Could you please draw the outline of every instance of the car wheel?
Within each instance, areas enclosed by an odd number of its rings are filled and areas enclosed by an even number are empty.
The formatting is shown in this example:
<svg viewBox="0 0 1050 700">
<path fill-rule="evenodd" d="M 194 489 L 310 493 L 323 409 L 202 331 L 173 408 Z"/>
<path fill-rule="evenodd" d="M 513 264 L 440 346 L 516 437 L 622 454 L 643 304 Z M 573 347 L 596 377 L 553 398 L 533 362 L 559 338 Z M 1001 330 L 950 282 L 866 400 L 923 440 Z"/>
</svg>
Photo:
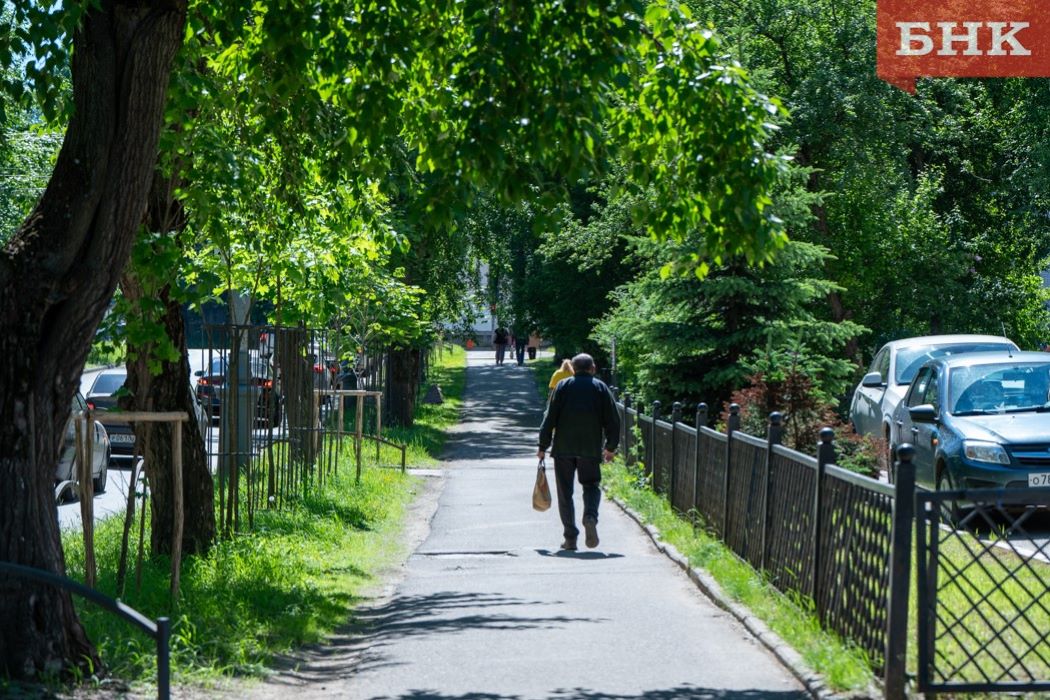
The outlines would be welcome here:
<svg viewBox="0 0 1050 700">
<path fill-rule="evenodd" d="M 270 418 L 270 426 L 272 430 L 280 427 L 282 415 L 281 412 L 281 407 L 278 401 L 274 406 Z"/>
<path fill-rule="evenodd" d="M 77 500 L 77 490 L 72 482 L 66 481 L 62 490 L 58 492 L 56 500 L 59 505 L 71 504 Z"/>
<path fill-rule="evenodd" d="M 93 481 L 94 492 L 97 494 L 105 492 L 108 479 L 108 466 L 111 456 L 108 450 L 102 461 L 102 466 L 99 474 Z"/>
<path fill-rule="evenodd" d="M 941 516 L 943 521 L 953 527 L 957 527 L 961 519 L 961 509 L 957 500 L 953 499 L 941 502 Z M 937 483 L 937 491 L 953 491 L 957 488 L 953 478 L 947 468 L 942 465 L 938 472 Z"/>
</svg>

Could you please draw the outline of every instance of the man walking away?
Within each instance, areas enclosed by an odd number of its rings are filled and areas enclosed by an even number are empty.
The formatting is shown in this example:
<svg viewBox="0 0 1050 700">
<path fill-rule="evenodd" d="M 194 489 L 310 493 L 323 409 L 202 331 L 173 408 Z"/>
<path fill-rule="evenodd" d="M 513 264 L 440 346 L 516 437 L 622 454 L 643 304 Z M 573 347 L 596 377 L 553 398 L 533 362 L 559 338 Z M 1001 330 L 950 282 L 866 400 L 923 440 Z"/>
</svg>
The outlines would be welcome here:
<svg viewBox="0 0 1050 700">
<path fill-rule="evenodd" d="M 516 361 L 518 366 L 523 366 L 525 358 L 526 350 L 528 339 L 527 333 L 523 332 L 519 332 L 515 334 L 515 343 Z"/>
<path fill-rule="evenodd" d="M 542 461 L 552 441 L 559 511 L 564 531 L 563 550 L 575 550 L 579 531 L 576 526 L 573 499 L 574 479 L 577 473 L 583 492 L 584 511 L 583 518 L 587 546 L 594 549 L 599 543 L 597 528 L 602 460 L 610 462 L 618 445 L 620 423 L 612 393 L 607 385 L 595 377 L 596 365 L 589 354 L 580 354 L 571 359 L 575 375 L 559 382 L 551 398 L 540 430 L 538 456 Z"/>
<path fill-rule="evenodd" d="M 505 327 L 501 326 L 494 331 L 493 344 L 495 347 L 495 353 L 496 365 L 502 365 L 504 362 L 505 354 L 508 341 L 508 331 Z"/>
</svg>

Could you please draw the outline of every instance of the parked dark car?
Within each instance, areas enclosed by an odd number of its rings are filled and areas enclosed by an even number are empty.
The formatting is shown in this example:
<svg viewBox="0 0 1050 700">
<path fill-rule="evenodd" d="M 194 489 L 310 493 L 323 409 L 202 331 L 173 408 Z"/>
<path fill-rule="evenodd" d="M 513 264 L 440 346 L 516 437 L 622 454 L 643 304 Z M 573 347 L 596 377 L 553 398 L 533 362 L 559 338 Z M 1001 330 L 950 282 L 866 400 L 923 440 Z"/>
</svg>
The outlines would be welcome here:
<svg viewBox="0 0 1050 700">
<path fill-rule="evenodd" d="M 988 352 L 946 357 L 929 361 L 920 368 L 894 415 L 893 444 L 914 444 L 917 483 L 938 490 L 962 488 L 1050 488 L 1050 352 Z M 958 515 L 958 508 L 953 506 L 953 517 Z"/>
<path fill-rule="evenodd" d="M 105 427 L 109 435 L 112 448 L 111 461 L 114 465 L 130 466 L 134 453 L 136 437 L 132 426 L 126 423 L 107 421 L 104 415 L 110 410 L 116 408 L 119 397 L 118 393 L 122 388 L 126 379 L 126 368 L 112 368 L 97 372 L 93 381 L 86 391 L 85 398 L 90 408 L 98 413 L 98 417 Z"/>
<path fill-rule="evenodd" d="M 135 454 L 136 435 L 131 424 L 106 419 L 106 413 L 117 407 L 120 392 L 127 378 L 126 367 L 117 367 L 98 371 L 89 387 L 85 398 L 89 407 L 96 411 L 109 436 L 112 447 L 111 461 L 116 465 L 130 466 Z M 191 386 L 191 393 L 194 403 L 194 417 L 197 421 L 203 438 L 207 436 L 208 418 Z"/>
<path fill-rule="evenodd" d="M 256 420 L 264 422 L 274 428 L 279 427 L 282 416 L 282 400 L 279 388 L 276 388 L 271 364 L 255 355 L 248 359 L 248 390 L 253 394 L 256 407 Z M 229 364 L 226 357 L 218 357 L 213 359 L 207 369 L 196 372 L 196 395 L 207 413 L 213 419 L 221 415 L 228 390 L 226 383 Z"/>
</svg>

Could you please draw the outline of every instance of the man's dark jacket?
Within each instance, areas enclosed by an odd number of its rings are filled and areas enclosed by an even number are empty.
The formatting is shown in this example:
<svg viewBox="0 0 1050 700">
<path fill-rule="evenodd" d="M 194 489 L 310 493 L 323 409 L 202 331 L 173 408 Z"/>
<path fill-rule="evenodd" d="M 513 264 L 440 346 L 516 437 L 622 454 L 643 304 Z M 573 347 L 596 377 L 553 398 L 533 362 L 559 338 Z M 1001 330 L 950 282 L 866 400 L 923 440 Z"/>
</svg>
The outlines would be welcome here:
<svg viewBox="0 0 1050 700">
<path fill-rule="evenodd" d="M 562 380 L 555 388 L 540 430 L 539 448 L 545 451 L 550 448 L 553 434 L 553 453 L 559 457 L 601 457 L 603 446 L 613 452 L 618 446 L 620 423 L 612 393 L 606 384 L 592 375 L 582 373 Z"/>
</svg>

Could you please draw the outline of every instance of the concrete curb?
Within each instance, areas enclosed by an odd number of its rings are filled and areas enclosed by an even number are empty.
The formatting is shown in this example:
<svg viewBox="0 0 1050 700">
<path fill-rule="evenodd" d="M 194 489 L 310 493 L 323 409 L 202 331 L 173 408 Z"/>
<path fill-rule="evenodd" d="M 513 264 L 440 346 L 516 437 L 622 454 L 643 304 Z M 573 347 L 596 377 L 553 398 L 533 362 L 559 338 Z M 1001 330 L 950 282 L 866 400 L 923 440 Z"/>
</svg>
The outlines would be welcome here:
<svg viewBox="0 0 1050 700">
<path fill-rule="evenodd" d="M 795 676 L 815 700 L 858 700 L 882 697 L 875 688 L 854 692 L 849 695 L 838 695 L 826 686 L 824 678 L 809 668 L 798 652 L 791 647 L 760 619 L 756 617 L 744 606 L 732 600 L 713 577 L 702 569 L 690 566 L 688 559 L 672 545 L 661 540 L 658 529 L 645 523 L 643 517 L 624 503 L 606 493 L 606 497 L 614 503 L 646 532 L 656 548 L 681 568 L 701 591 L 719 607 L 734 617 Z"/>
</svg>

